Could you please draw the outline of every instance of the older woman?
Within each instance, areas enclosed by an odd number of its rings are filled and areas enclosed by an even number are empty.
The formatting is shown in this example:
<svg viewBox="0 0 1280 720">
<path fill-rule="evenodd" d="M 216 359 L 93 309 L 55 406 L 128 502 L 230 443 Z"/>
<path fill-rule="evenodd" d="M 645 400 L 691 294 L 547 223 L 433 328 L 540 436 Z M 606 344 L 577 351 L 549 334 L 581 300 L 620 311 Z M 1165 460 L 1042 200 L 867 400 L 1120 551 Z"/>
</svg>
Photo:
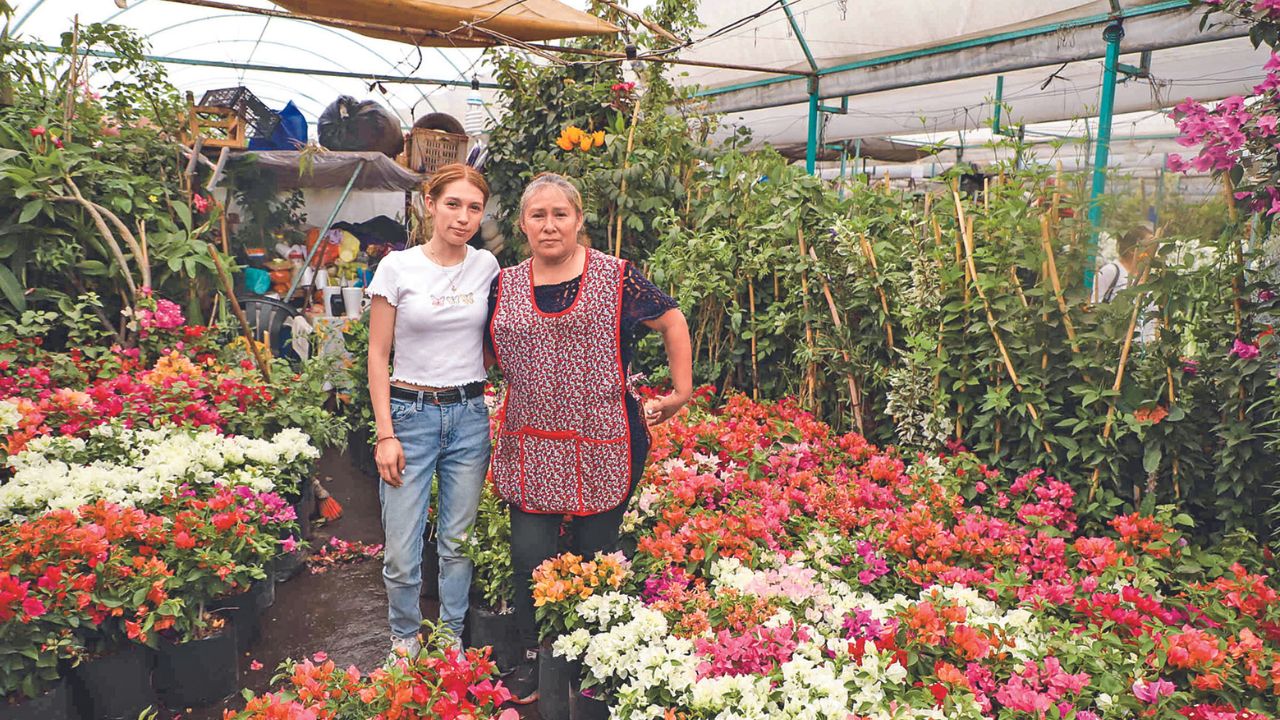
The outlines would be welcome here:
<svg viewBox="0 0 1280 720">
<path fill-rule="evenodd" d="M 584 556 L 616 550 L 622 513 L 642 472 L 649 445 L 647 426 L 665 422 L 689 400 L 693 388 L 688 324 L 675 302 L 640 274 L 630 263 L 588 248 L 579 242 L 584 222 L 581 196 L 575 187 L 560 175 L 542 174 L 527 185 L 520 202 L 520 226 L 529 241 L 531 258 L 500 273 L 490 293 L 490 334 L 493 351 L 508 387 L 491 468 L 498 494 L 510 504 L 516 621 L 525 649 L 525 661 L 504 680 L 520 704 L 537 699 L 537 634 L 531 590 L 531 573 L 537 565 L 558 552 L 558 538 L 564 516 L 572 516 L 573 551 Z M 648 328 L 662 334 L 675 391 L 661 399 L 649 401 L 643 411 L 627 387 L 627 370 L 637 337 Z"/>
</svg>

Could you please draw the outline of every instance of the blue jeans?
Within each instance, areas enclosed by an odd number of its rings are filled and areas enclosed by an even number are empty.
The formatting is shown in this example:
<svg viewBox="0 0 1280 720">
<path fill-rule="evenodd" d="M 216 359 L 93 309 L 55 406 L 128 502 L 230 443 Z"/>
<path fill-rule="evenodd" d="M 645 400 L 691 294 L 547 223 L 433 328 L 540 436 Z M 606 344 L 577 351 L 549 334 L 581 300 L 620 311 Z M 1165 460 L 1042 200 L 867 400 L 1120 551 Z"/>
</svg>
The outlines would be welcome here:
<svg viewBox="0 0 1280 720">
<path fill-rule="evenodd" d="M 490 442 L 488 411 L 482 396 L 459 403 L 439 405 L 413 400 L 391 398 L 391 418 L 405 454 L 405 467 L 400 488 L 378 482 L 385 542 L 383 577 L 388 598 L 388 617 L 393 636 L 405 638 L 418 633 L 422 620 L 419 599 L 421 591 L 423 543 L 434 475 L 439 477 L 439 501 L 437 525 L 437 546 L 440 558 L 439 592 L 441 621 L 460 638 L 468 606 L 473 564 L 459 553 L 459 539 L 473 526 L 489 462 Z"/>
</svg>

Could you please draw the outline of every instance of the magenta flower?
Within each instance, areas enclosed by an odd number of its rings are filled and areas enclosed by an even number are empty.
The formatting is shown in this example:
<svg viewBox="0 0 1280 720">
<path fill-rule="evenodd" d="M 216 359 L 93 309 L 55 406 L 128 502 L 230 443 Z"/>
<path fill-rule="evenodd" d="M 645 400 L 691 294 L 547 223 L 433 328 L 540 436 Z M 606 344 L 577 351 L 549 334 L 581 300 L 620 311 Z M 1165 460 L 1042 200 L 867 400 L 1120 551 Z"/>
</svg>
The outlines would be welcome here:
<svg viewBox="0 0 1280 720">
<path fill-rule="evenodd" d="M 1149 683 L 1141 680 L 1135 681 L 1132 686 L 1132 691 L 1135 697 L 1146 703 L 1157 703 L 1161 697 L 1172 695 L 1176 689 L 1173 683 L 1163 679 L 1157 679 Z"/>
<path fill-rule="evenodd" d="M 1243 360 L 1255 359 L 1259 354 L 1258 346 L 1244 342 L 1239 339 L 1235 339 L 1228 357 L 1235 356 Z"/>
</svg>

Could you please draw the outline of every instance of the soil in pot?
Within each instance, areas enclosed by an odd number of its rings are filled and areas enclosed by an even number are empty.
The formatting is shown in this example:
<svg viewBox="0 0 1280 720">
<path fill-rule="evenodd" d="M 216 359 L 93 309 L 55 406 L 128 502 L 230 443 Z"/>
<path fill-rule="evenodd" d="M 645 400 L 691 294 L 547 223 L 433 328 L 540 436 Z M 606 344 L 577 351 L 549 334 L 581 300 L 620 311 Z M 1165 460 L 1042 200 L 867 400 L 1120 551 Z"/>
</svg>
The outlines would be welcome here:
<svg viewBox="0 0 1280 720">
<path fill-rule="evenodd" d="M 72 668 L 68 676 L 74 702 L 84 720 L 136 720 L 142 711 L 157 704 L 157 699 L 151 684 L 153 653 L 148 647 L 134 643 L 130 643 L 86 661 Z"/>
<path fill-rule="evenodd" d="M 539 653 L 539 697 L 537 703 L 539 715 L 544 718 L 570 718 L 570 689 L 572 672 L 569 661 L 565 658 L 557 656 L 548 648 L 540 648 Z"/>
<path fill-rule="evenodd" d="M 64 677 L 52 688 L 38 697 L 10 702 L 11 699 L 0 698 L 0 720 L 78 720 L 81 716 L 74 710 L 68 683 Z"/>
<path fill-rule="evenodd" d="M 211 636 L 180 643 L 162 642 L 158 654 L 155 676 L 156 688 L 169 709 L 205 705 L 222 700 L 237 692 L 239 682 L 235 631 L 231 627 L 223 627 L 220 631 Z"/>
</svg>

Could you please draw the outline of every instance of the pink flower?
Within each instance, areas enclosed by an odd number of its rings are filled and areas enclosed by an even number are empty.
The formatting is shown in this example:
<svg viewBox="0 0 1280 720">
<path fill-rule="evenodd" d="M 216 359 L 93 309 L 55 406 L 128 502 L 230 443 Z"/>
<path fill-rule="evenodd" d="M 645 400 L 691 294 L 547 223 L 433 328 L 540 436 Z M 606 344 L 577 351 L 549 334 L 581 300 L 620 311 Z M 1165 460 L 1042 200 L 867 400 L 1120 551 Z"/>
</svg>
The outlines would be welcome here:
<svg viewBox="0 0 1280 720">
<path fill-rule="evenodd" d="M 280 541 L 282 553 L 290 553 L 297 549 L 298 541 L 292 536 L 290 536 L 281 540 Z"/>
<path fill-rule="evenodd" d="M 1157 703 L 1161 697 L 1172 695 L 1176 689 L 1173 683 L 1163 679 L 1156 679 L 1155 681 L 1147 682 L 1140 680 L 1135 681 L 1132 686 L 1132 691 L 1135 697 L 1146 703 Z"/>
<path fill-rule="evenodd" d="M 43 125 L 39 125 L 30 129 L 30 134 L 33 138 L 42 136 L 46 134 L 47 130 Z"/>
<path fill-rule="evenodd" d="M 1274 115 L 1265 115 L 1257 119 L 1257 127 L 1259 131 L 1266 135 L 1275 135 L 1277 128 L 1277 123 L 1280 122 L 1280 118 Z"/>
<path fill-rule="evenodd" d="M 325 663 L 328 659 L 327 653 L 323 651 L 318 651 L 312 655 L 312 660 L 317 663 Z"/>
<path fill-rule="evenodd" d="M 1228 357 L 1235 356 L 1243 360 L 1247 360 L 1255 358 L 1259 355 L 1259 350 L 1257 346 L 1244 342 L 1237 338 L 1234 341 Z"/>
<path fill-rule="evenodd" d="M 263 669 L 264 665 L 259 661 L 255 659 L 255 660 L 251 661 L 250 666 L 251 671 L 259 671 Z"/>
<path fill-rule="evenodd" d="M 40 600 L 36 598 L 29 597 L 23 600 L 22 606 L 24 614 L 30 619 L 38 618 L 46 613 L 46 608 Z"/>
<path fill-rule="evenodd" d="M 197 193 L 192 196 L 192 205 L 195 210 L 200 213 L 206 212 L 210 204 L 208 199 L 203 195 Z"/>
</svg>

